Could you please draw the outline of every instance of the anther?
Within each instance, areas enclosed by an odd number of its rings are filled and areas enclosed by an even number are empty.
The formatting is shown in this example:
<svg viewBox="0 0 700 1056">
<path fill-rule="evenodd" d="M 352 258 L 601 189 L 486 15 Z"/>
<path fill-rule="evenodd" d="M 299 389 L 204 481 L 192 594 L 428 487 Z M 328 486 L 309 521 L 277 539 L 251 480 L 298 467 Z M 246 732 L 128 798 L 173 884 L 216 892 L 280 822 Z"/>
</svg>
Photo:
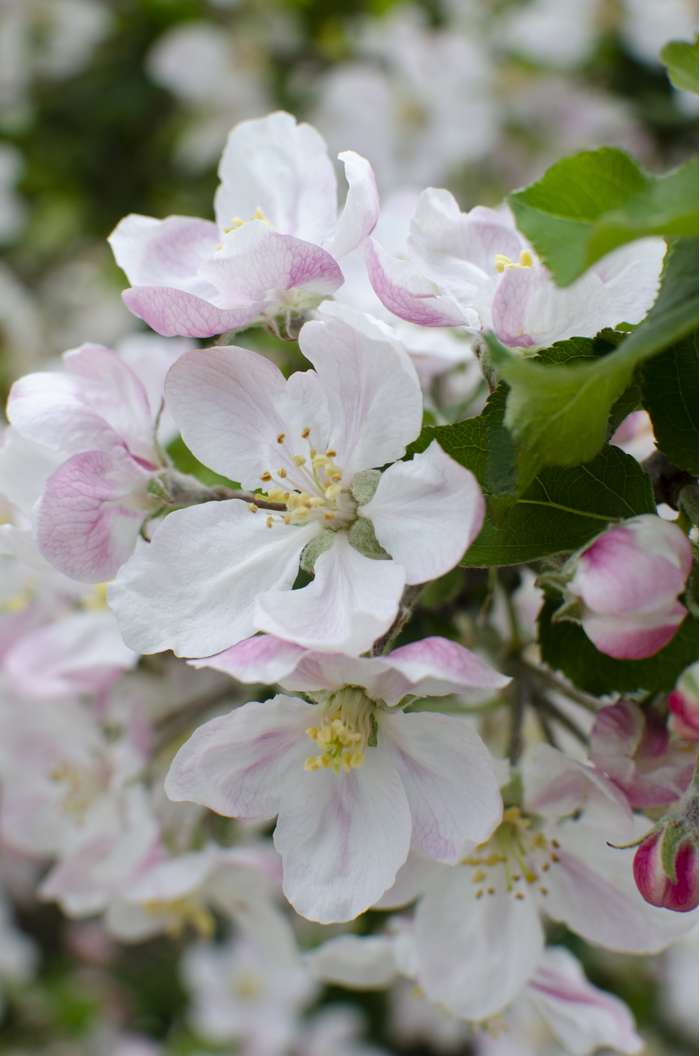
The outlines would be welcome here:
<svg viewBox="0 0 700 1056">
<path fill-rule="evenodd" d="M 484 889 L 480 889 L 475 892 L 475 898 L 478 899 L 482 898 L 484 893 L 483 890 Z"/>
<path fill-rule="evenodd" d="M 277 435 L 277 443 L 279 444 L 283 444 L 287 435 L 283 432 Z"/>
<path fill-rule="evenodd" d="M 487 893 L 490 895 L 495 895 L 495 888 L 491 886 L 487 888 Z"/>
<path fill-rule="evenodd" d="M 302 431 L 301 435 L 302 439 L 306 439 L 309 437 L 311 429 L 307 426 Z"/>
<path fill-rule="evenodd" d="M 326 451 L 326 457 L 331 458 L 337 457 L 337 453 L 334 449 L 330 449 Z"/>
<path fill-rule="evenodd" d="M 540 887 L 539 889 L 540 893 L 544 896 L 547 896 L 549 892 L 547 888 L 545 887 Z"/>
<path fill-rule="evenodd" d="M 272 516 L 268 516 L 266 519 L 266 524 L 267 528 L 272 528 L 274 523 L 273 518 Z"/>
<path fill-rule="evenodd" d="M 278 470 L 278 476 L 283 479 L 286 478 L 287 474 L 287 470 L 283 467 Z"/>
<path fill-rule="evenodd" d="M 524 900 L 524 895 L 521 891 L 517 891 L 519 892 L 516 892 L 514 897 L 518 900 L 520 901 Z"/>
<path fill-rule="evenodd" d="M 258 510 L 258 506 L 254 503 L 248 503 L 248 508 L 251 512 L 256 513 Z"/>
<path fill-rule="evenodd" d="M 266 471 L 261 474 L 260 479 L 265 482 L 268 482 L 272 480 L 272 474 L 268 471 Z"/>
<path fill-rule="evenodd" d="M 293 456 L 293 461 L 296 466 L 300 467 L 304 465 L 306 461 L 305 457 L 300 455 Z"/>
</svg>

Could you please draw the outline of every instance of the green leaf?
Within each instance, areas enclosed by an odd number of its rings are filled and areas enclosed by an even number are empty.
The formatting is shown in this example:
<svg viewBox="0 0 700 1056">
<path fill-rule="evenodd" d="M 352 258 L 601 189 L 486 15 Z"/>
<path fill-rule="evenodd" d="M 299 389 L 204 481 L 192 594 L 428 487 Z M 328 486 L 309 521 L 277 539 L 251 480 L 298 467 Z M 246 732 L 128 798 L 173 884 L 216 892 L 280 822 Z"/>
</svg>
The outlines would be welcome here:
<svg viewBox="0 0 700 1056">
<path fill-rule="evenodd" d="M 671 237 L 694 236 L 698 231 L 698 163 L 694 158 L 675 171 L 659 176 L 646 173 L 623 151 L 612 147 L 580 153 L 556 162 L 539 181 L 507 197 L 518 227 L 530 241 L 558 284 L 564 286 L 570 284 L 600 258 L 619 246 L 636 239 L 652 235 Z"/>
<path fill-rule="evenodd" d="M 649 480 L 635 459 L 613 446 L 607 446 L 592 462 L 570 469 L 550 469 L 542 471 L 522 495 L 497 518 L 491 515 L 492 499 L 488 499 L 489 510 L 481 533 L 463 557 L 461 564 L 468 567 L 499 566 L 526 563 L 549 555 L 574 551 L 604 530 L 610 522 L 644 513 L 654 513 L 655 506 Z"/>
<path fill-rule="evenodd" d="M 637 366 L 694 330 L 697 325 L 698 302 L 697 281 L 697 244 L 695 240 L 680 240 L 669 249 L 659 294 L 646 319 L 615 348 L 604 355 L 596 354 L 605 348 L 605 334 L 591 341 L 576 339 L 556 345 L 536 358 L 527 358 L 502 346 L 491 333 L 486 336 L 493 364 L 510 387 L 504 423 L 512 432 L 517 444 L 521 480 L 527 481 L 544 465 L 574 465 L 591 459 L 607 440 L 611 407 L 629 385 Z M 566 365 L 553 365 L 552 354 L 556 352 L 561 364 L 568 358 Z M 587 361 L 570 364 L 572 358 Z"/>
<path fill-rule="evenodd" d="M 679 675 L 697 656 L 698 623 L 688 616 L 670 643 L 655 656 L 640 661 L 619 661 L 599 652 L 579 625 L 570 622 L 552 623 L 552 617 L 560 603 L 560 598 L 549 598 L 539 616 L 539 639 L 543 660 L 551 667 L 564 673 L 577 686 L 595 695 L 603 695 L 614 691 L 627 692 L 642 690 L 653 692 L 672 689 Z"/>
<path fill-rule="evenodd" d="M 693 474 L 697 474 L 698 462 L 698 336 L 696 332 L 652 360 L 645 367 L 642 380 L 643 403 L 651 417 L 657 445 L 674 465 Z"/>
<path fill-rule="evenodd" d="M 698 95 L 698 65 L 699 61 L 698 46 L 697 38 L 694 43 L 682 41 L 672 41 L 665 45 L 660 54 L 661 61 L 667 66 L 670 80 L 677 89 L 692 92 Z"/>
</svg>

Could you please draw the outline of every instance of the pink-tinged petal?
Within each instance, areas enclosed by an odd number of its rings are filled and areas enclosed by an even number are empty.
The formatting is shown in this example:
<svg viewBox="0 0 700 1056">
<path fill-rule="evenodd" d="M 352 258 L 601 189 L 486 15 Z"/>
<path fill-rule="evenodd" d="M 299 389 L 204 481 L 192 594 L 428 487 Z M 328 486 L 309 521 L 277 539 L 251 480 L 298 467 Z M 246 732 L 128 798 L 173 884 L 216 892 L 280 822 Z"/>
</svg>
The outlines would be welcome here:
<svg viewBox="0 0 700 1056">
<path fill-rule="evenodd" d="M 412 819 L 412 845 L 414 850 L 438 861 L 454 864 L 462 857 L 466 842 L 477 844 L 488 838 L 501 819 L 503 806 L 490 755 L 474 728 L 463 718 L 436 714 L 396 713 L 379 717 L 378 743 L 399 774 L 410 806 Z"/>
<path fill-rule="evenodd" d="M 675 524 L 654 515 L 641 515 L 609 529 L 596 538 L 578 557 L 575 573 L 569 585 L 569 590 L 582 598 L 587 608 L 597 615 L 618 615 L 652 613 L 667 610 L 683 588 L 692 564 L 691 548 L 685 533 Z"/>
<path fill-rule="evenodd" d="M 373 239 L 368 239 L 365 250 L 368 275 L 374 292 L 387 309 L 400 318 L 424 326 L 479 326 L 477 312 L 465 311 L 433 282 L 408 263 L 390 255 Z"/>
<path fill-rule="evenodd" d="M 275 112 L 263 118 L 241 122 L 231 131 L 219 165 L 220 186 L 216 192 L 215 205 L 218 226 L 223 231 L 239 218 L 248 222 L 260 208 L 274 230 L 320 244 L 328 238 L 335 225 L 337 213 L 337 193 L 335 172 L 324 141 L 313 127 L 305 123 L 298 124 L 293 116 L 284 112 Z"/>
<path fill-rule="evenodd" d="M 132 213 L 120 222 L 108 239 L 117 263 L 134 287 L 171 287 L 175 289 L 205 296 L 205 290 L 196 277 L 200 264 L 215 251 L 219 241 L 216 225 L 211 222 L 191 217 L 171 216 L 163 220 Z"/>
<path fill-rule="evenodd" d="M 272 818 L 286 801 L 287 788 L 302 779 L 310 742 L 304 731 L 313 721 L 314 707 L 299 699 L 279 695 L 267 701 L 248 703 L 230 713 L 211 720 L 198 728 L 176 754 L 165 780 L 165 792 L 171 800 L 197 803 L 227 817 Z"/>
<path fill-rule="evenodd" d="M 285 686 L 301 691 L 310 691 L 329 690 L 348 685 L 365 687 L 373 699 L 380 699 L 375 691 L 377 683 L 387 668 L 383 659 L 376 657 L 356 657 L 338 653 L 304 651 L 293 671 L 283 677 Z"/>
<path fill-rule="evenodd" d="M 338 219 L 336 230 L 325 247 L 330 254 L 339 259 L 360 245 L 375 227 L 379 216 L 379 196 L 374 173 L 370 164 L 365 158 L 352 151 L 346 151 L 339 154 L 339 159 L 344 165 L 346 179 L 349 187 L 345 205 Z"/>
<path fill-rule="evenodd" d="M 335 936 L 308 953 L 305 958 L 315 977 L 324 982 L 358 990 L 385 989 L 398 974 L 391 939 L 380 935 L 361 936 L 347 934 Z"/>
<path fill-rule="evenodd" d="M 227 346 L 192 351 L 183 355 L 169 371 L 165 387 L 166 403 L 188 447 L 207 466 L 247 487 L 259 488 L 261 474 L 266 470 L 274 470 L 281 464 L 288 468 L 276 439 L 287 429 L 275 406 L 274 399 L 284 391 L 284 378 L 277 366 L 258 353 L 234 346 Z"/>
<path fill-rule="evenodd" d="M 588 1056 L 603 1047 L 634 1055 L 642 1050 L 643 1042 L 636 1032 L 633 1018 L 627 1006 L 617 997 L 592 985 L 586 978 L 577 959 L 564 947 L 549 947 L 545 951 L 537 971 L 528 984 L 528 996 L 566 1050 L 576 1056 Z"/>
<path fill-rule="evenodd" d="M 135 665 L 138 658 L 124 643 L 111 613 L 104 611 L 74 613 L 31 632 L 18 641 L 5 657 L 4 670 L 9 682 L 18 694 L 35 699 L 62 699 L 85 693 L 97 693 L 109 687 L 122 673 Z"/>
<path fill-rule="evenodd" d="M 530 347 L 540 343 L 528 331 L 531 315 L 538 310 L 542 285 L 553 286 L 552 280 L 543 268 L 534 266 L 527 268 L 515 267 L 507 268 L 498 286 L 492 302 L 492 322 L 497 337 L 502 343 L 511 347 Z M 534 301 L 538 307 L 531 307 Z M 576 330 L 577 336 L 583 336 Z"/>
<path fill-rule="evenodd" d="M 470 870 L 457 867 L 445 873 L 418 905 L 415 920 L 415 935 L 419 969 L 418 982 L 429 997 L 463 1019 L 480 1020 L 499 1012 L 517 996 L 537 966 L 543 949 L 543 932 L 535 902 L 529 895 L 520 901 L 506 891 L 502 884 L 490 895 L 473 882 Z"/>
<path fill-rule="evenodd" d="M 154 503 L 147 490 L 152 475 L 121 449 L 108 452 L 90 451 L 74 455 L 49 477 L 36 513 L 36 530 L 38 546 L 43 556 L 60 571 L 76 580 L 86 582 L 100 582 L 111 579 L 132 553 L 144 519 Z"/>
<path fill-rule="evenodd" d="M 352 920 L 376 902 L 392 884 L 409 851 L 411 826 L 410 812 L 399 777 L 379 749 L 368 749 L 361 767 L 337 774 L 328 769 L 300 773 L 298 779 L 285 785 L 284 798 L 274 837 L 275 846 L 283 859 L 285 895 L 297 912 L 308 919 L 328 923 Z"/>
<path fill-rule="evenodd" d="M 176 654 L 193 657 L 214 655 L 257 631 L 253 616 L 257 593 L 278 589 L 288 591 L 296 577 L 300 552 L 316 532 L 313 526 L 298 527 L 275 524 L 267 529 L 263 514 L 254 514 L 238 499 L 204 504 L 170 513 L 157 528 L 150 544 L 139 540 L 134 554 L 119 572 L 110 589 L 110 603 L 127 643 L 140 652 L 149 653 L 171 648 Z"/>
<path fill-rule="evenodd" d="M 617 952 L 641 954 L 659 952 L 691 928 L 694 922 L 690 915 L 672 913 L 648 904 L 638 891 L 632 873 L 633 850 L 611 847 L 606 840 L 615 840 L 616 833 L 596 830 L 575 820 L 557 826 L 556 836 L 561 846 L 558 852 L 559 860 L 547 875 L 548 895 L 542 899 L 542 909 L 555 920 L 562 921 L 573 931 L 592 943 Z M 639 818 L 633 830 L 620 830 L 623 843 L 648 829 L 648 819 Z"/>
<path fill-rule="evenodd" d="M 191 293 L 169 287 L 139 286 L 124 291 L 122 297 L 128 309 L 160 335 L 166 337 L 180 336 L 205 338 L 230 331 L 244 329 L 257 319 L 262 308 L 262 304 L 248 304 L 227 309 L 218 308 L 208 301 Z"/>
<path fill-rule="evenodd" d="M 328 443 L 337 453 L 336 460 L 347 478 L 358 471 L 383 465 L 401 458 L 407 446 L 420 432 L 422 417 L 422 394 L 419 381 L 410 359 L 381 324 L 374 326 L 368 323 L 361 328 L 337 317 L 326 317 L 305 324 L 300 335 L 300 349 L 313 365 L 327 405 L 330 428 Z M 312 432 L 311 440 L 318 446 Z"/>
<path fill-rule="evenodd" d="M 376 688 L 378 697 L 392 707 L 408 694 L 419 696 L 439 696 L 454 693 L 469 695 L 469 690 L 476 690 L 481 697 L 484 690 L 495 692 L 509 684 L 511 679 L 497 671 L 476 654 L 453 641 L 439 637 L 432 636 L 397 648 L 383 658 L 383 663 L 390 669 L 380 677 Z"/>
<path fill-rule="evenodd" d="M 200 266 L 200 275 L 216 289 L 214 301 L 222 309 L 235 309 L 255 306 L 257 314 L 272 316 L 287 311 L 313 307 L 323 298 L 331 295 L 343 282 L 343 275 L 335 259 L 321 247 L 289 235 L 272 232 L 265 223 L 255 220 L 226 235 L 221 251 Z"/>
<path fill-rule="evenodd" d="M 692 776 L 694 761 L 685 747 L 671 742 L 665 724 L 631 701 L 623 700 L 602 709 L 597 715 L 590 736 L 590 756 L 594 765 L 605 773 L 624 793 L 632 807 L 643 808 L 671 803 L 678 799 L 687 786 Z"/>
<path fill-rule="evenodd" d="M 14 427 L 24 436 L 68 456 L 86 450 L 108 450 L 116 446 L 126 446 L 132 454 L 146 461 L 153 460 L 153 416 L 145 389 L 134 372 L 111 350 L 99 345 L 85 344 L 65 354 L 63 372 L 48 371 L 26 375 L 13 384 L 8 401 L 8 415 Z"/>
<path fill-rule="evenodd" d="M 373 561 L 352 548 L 344 534 L 338 534 L 331 548 L 320 555 L 316 562 L 314 580 L 307 586 L 297 590 L 264 590 L 258 581 L 254 612 L 254 619 L 258 629 L 312 649 L 356 655 L 368 650 L 376 639 L 387 630 L 395 618 L 405 581 L 403 570 L 392 561 Z"/>
<path fill-rule="evenodd" d="M 676 736 L 687 741 L 698 741 L 698 664 L 696 663 L 687 668 L 679 678 L 675 688 L 668 696 L 668 706 L 671 713 L 669 721 L 669 727 Z"/>
<path fill-rule="evenodd" d="M 654 906 L 681 913 L 686 913 L 698 908 L 698 850 L 690 833 L 675 846 L 673 853 L 673 867 L 675 876 L 667 876 L 662 858 L 665 833 L 662 828 L 648 836 L 636 850 L 633 861 L 633 875 L 638 889 L 645 901 Z"/>
<path fill-rule="evenodd" d="M 624 832 L 631 820 L 631 813 L 627 799 L 617 786 L 596 768 L 573 759 L 549 745 L 541 743 L 529 749 L 524 755 L 521 766 L 524 790 L 524 803 L 528 811 L 555 820 L 569 816 L 585 808 L 587 824 L 607 827 L 612 831 L 623 832 L 620 841 L 624 843 Z"/>
<path fill-rule="evenodd" d="M 639 660 L 655 655 L 671 641 L 687 614 L 685 607 L 679 602 L 674 602 L 667 610 L 654 613 L 644 613 L 637 617 L 633 616 L 584 614 L 582 621 L 583 630 L 600 652 L 619 660 Z"/>
<path fill-rule="evenodd" d="M 474 475 L 447 455 L 434 440 L 425 452 L 414 455 L 409 462 L 397 462 L 383 473 L 373 498 L 358 511 L 371 520 L 378 540 L 382 546 L 406 571 L 406 581 L 410 584 L 420 583 L 439 577 L 454 567 L 481 530 L 485 507 L 483 496 Z"/>
<path fill-rule="evenodd" d="M 300 660 L 305 654 L 305 650 L 299 646 L 282 640 L 271 635 L 258 635 L 242 641 L 221 653 L 198 660 L 190 661 L 191 666 L 198 668 L 206 667 L 225 673 L 245 683 L 269 683 L 280 682 L 296 668 Z"/>
</svg>

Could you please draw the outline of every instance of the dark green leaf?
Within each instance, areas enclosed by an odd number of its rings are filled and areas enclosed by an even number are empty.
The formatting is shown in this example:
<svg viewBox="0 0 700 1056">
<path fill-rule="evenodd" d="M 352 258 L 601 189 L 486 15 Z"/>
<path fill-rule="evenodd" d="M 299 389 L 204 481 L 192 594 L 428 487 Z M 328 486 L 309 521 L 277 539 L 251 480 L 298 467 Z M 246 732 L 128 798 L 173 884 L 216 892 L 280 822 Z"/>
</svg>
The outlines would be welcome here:
<svg viewBox="0 0 700 1056">
<path fill-rule="evenodd" d="M 643 402 L 651 417 L 658 446 L 674 465 L 693 474 L 697 473 L 698 463 L 698 336 L 697 332 L 652 360 L 646 365 L 643 374 Z"/>
</svg>

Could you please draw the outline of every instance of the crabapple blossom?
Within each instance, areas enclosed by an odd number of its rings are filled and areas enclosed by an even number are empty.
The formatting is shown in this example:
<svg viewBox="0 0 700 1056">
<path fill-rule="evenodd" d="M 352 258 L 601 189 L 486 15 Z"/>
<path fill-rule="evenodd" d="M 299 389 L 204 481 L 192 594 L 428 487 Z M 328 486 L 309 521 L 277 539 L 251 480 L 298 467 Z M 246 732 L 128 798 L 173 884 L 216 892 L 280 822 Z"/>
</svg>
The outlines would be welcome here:
<svg viewBox="0 0 700 1056">
<path fill-rule="evenodd" d="M 379 212 L 377 189 L 369 162 L 351 150 L 341 153 L 349 188 L 344 209 L 338 215 L 335 173 L 321 135 L 309 124 L 298 124 L 290 114 L 278 111 L 264 118 L 241 122 L 231 132 L 219 166 L 220 183 L 215 198 L 216 223 L 191 217 L 171 216 L 164 220 L 133 214 L 122 220 L 109 238 L 116 259 L 132 285 L 123 295 L 127 308 L 163 336 L 207 337 L 264 322 L 275 328 L 280 317 L 288 334 L 294 321 L 340 287 L 344 277 L 337 261 L 358 246 L 373 229 Z"/>
<path fill-rule="evenodd" d="M 255 639 L 229 651 L 222 666 L 241 661 L 251 679 L 276 663 L 288 666 L 280 681 L 312 696 L 314 703 L 284 695 L 246 705 L 199 728 L 176 755 L 165 783 L 170 799 L 198 802 L 228 817 L 278 817 L 274 841 L 283 861 L 285 895 L 302 916 L 325 923 L 350 920 L 375 903 L 393 883 L 410 850 L 437 861 L 458 862 L 466 842 L 486 839 L 501 816 L 501 802 L 493 762 L 478 735 L 463 717 L 404 711 L 394 706 L 409 693 L 440 695 L 479 687 L 494 690 L 509 681 L 456 643 L 434 638 L 408 645 L 381 659 L 306 652 L 289 659 L 289 643 Z"/>
<path fill-rule="evenodd" d="M 671 714 L 669 720 L 669 729 L 681 739 L 698 742 L 698 665 L 697 662 L 686 669 L 679 678 L 673 691 L 669 694 L 668 704 Z"/>
<path fill-rule="evenodd" d="M 566 584 L 566 610 L 562 610 L 561 618 L 578 618 L 586 634 L 601 652 L 620 660 L 635 660 L 655 655 L 672 639 L 686 615 L 686 609 L 677 599 L 684 588 L 692 563 L 690 544 L 684 532 L 675 524 L 653 515 L 643 514 L 609 528 L 571 558 L 562 571 Z"/>
<path fill-rule="evenodd" d="M 496 210 L 477 207 L 463 214 L 449 191 L 429 188 L 420 195 L 403 256 L 390 255 L 374 238 L 368 241 L 367 258 L 370 279 L 379 299 L 398 317 L 426 326 L 463 326 L 474 332 L 492 330 L 505 345 L 523 348 L 543 347 L 572 336 L 593 336 L 606 326 L 641 322 L 656 296 L 665 248 L 663 239 L 647 239 L 620 248 L 607 255 L 567 289 L 557 287 L 531 247 L 516 229 L 512 215 L 506 207 Z"/>
<path fill-rule="evenodd" d="M 690 835 L 673 841 L 669 867 L 664 860 L 664 846 L 667 829 L 660 829 L 649 835 L 638 848 L 634 857 L 633 868 L 635 881 L 642 896 L 652 905 L 683 913 L 694 910 L 698 904 L 698 855 L 697 838 L 693 839 Z"/>
<path fill-rule="evenodd" d="M 645 712 L 631 700 L 621 700 L 615 704 L 604 707 L 598 713 L 590 735 L 590 759 L 624 794 L 632 807 L 647 808 L 672 803 L 680 797 L 692 779 L 695 763 L 694 754 L 686 744 L 671 741 L 665 725 L 660 718 Z"/>
<path fill-rule="evenodd" d="M 34 518 L 39 548 L 48 561 L 71 578 L 91 582 L 110 579 L 130 553 L 145 518 L 156 511 L 159 501 L 148 489 L 163 462 L 155 432 L 165 370 L 190 343 L 176 342 L 164 349 L 164 342 L 151 339 L 150 346 L 142 340 L 125 346 L 124 356 L 102 346 L 85 344 L 64 354 L 62 372 L 49 371 L 26 375 L 14 383 L 8 401 L 8 416 L 15 432 L 52 453 L 59 465 L 46 478 Z M 143 361 L 144 383 L 126 360 L 130 357 Z"/>
<path fill-rule="evenodd" d="M 540 915 L 564 922 L 573 932 L 604 948 L 631 953 L 655 952 L 670 944 L 685 929 L 675 916 L 646 904 L 636 889 L 630 868 L 632 852 L 613 847 L 646 827 L 644 819 L 633 817 L 623 796 L 602 775 L 542 744 L 525 756 L 523 766 L 524 806 L 510 806 L 505 810 L 503 821 L 489 841 L 465 854 L 460 865 L 438 872 L 417 907 L 415 925 L 418 980 L 428 996 L 466 1019 L 480 1019 L 505 1008 L 535 971 L 543 948 L 544 936 Z"/>
<path fill-rule="evenodd" d="M 444 453 L 436 441 L 409 461 L 398 461 L 421 428 L 421 389 L 409 357 L 369 319 L 362 331 L 337 318 L 307 322 L 300 335 L 300 348 L 315 368 L 286 379 L 268 359 L 242 348 L 220 347 L 183 354 L 168 374 L 165 399 L 188 447 L 204 464 L 252 489 L 264 489 L 259 499 L 276 507 L 270 512 L 235 499 L 178 510 L 165 518 L 149 543 L 141 542 L 112 585 L 109 599 L 128 645 L 146 654 L 169 648 L 179 655 L 199 657 L 214 654 L 260 630 L 311 648 L 360 654 L 393 623 L 404 586 L 423 583 L 452 569 L 479 532 L 485 505 L 474 476 Z M 315 572 L 312 583 L 291 591 L 301 561 Z"/>
</svg>

